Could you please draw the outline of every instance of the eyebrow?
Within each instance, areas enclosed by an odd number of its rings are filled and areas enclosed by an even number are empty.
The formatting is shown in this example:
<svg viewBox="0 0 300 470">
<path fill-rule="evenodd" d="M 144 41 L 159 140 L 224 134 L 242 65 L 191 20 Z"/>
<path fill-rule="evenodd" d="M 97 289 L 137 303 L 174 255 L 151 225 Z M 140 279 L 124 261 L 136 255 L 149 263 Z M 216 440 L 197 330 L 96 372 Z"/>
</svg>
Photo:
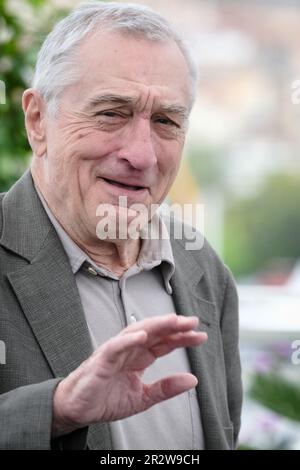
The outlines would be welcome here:
<svg viewBox="0 0 300 470">
<path fill-rule="evenodd" d="M 177 104 L 171 104 L 169 105 L 161 105 L 159 109 L 161 111 L 170 114 L 174 114 L 182 116 L 185 119 L 187 119 L 189 115 L 189 109 L 184 106 Z"/>
<path fill-rule="evenodd" d="M 99 95 L 94 97 L 89 100 L 86 108 L 88 109 L 97 107 L 98 105 L 112 103 L 123 105 L 133 105 L 136 103 L 137 99 L 131 96 L 112 94 L 105 94 L 103 95 Z M 159 112 L 164 112 L 166 113 L 179 115 L 186 119 L 188 118 L 189 112 L 188 108 L 179 104 L 163 104 L 159 106 Z"/>
</svg>

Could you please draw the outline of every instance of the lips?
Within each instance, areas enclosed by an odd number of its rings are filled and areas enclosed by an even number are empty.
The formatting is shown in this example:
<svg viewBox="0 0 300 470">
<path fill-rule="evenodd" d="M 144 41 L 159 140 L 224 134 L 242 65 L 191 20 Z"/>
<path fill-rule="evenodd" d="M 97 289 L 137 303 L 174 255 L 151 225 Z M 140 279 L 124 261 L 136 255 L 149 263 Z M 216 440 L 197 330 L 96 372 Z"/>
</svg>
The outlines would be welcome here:
<svg viewBox="0 0 300 470">
<path fill-rule="evenodd" d="M 137 191 L 146 189 L 148 189 L 144 186 L 129 184 L 119 181 L 107 178 L 102 177 L 101 179 L 105 181 L 107 183 L 114 186 L 128 190 L 135 191 Z"/>
</svg>

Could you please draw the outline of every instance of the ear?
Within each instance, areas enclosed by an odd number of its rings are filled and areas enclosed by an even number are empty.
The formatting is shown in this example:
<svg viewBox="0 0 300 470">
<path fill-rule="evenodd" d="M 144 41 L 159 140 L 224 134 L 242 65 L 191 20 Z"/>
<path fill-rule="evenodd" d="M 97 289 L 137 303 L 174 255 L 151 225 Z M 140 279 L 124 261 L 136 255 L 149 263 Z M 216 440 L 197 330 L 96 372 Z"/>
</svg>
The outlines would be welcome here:
<svg viewBox="0 0 300 470">
<path fill-rule="evenodd" d="M 38 157 L 42 157 L 46 152 L 47 147 L 46 142 L 46 131 L 45 106 L 44 101 L 40 94 L 37 90 L 33 89 L 28 89 L 23 93 L 22 104 L 23 109 L 25 116 L 25 123 L 28 139 L 34 154 Z"/>
</svg>

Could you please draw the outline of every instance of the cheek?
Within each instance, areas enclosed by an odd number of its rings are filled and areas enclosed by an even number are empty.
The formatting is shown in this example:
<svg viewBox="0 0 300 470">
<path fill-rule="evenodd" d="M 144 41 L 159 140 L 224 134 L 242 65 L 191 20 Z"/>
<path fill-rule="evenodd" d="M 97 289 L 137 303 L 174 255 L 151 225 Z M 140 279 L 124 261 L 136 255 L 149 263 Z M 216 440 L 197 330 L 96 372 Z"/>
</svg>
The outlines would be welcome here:
<svg viewBox="0 0 300 470">
<path fill-rule="evenodd" d="M 86 161 L 82 161 L 77 175 L 78 181 L 78 196 L 79 198 L 78 203 L 81 208 L 90 221 L 96 220 L 96 210 L 102 199 L 101 195 L 101 191 L 99 189 L 99 184 L 93 175 L 93 172 L 90 167 L 90 162 Z M 75 189 L 74 193 L 77 191 Z"/>
<path fill-rule="evenodd" d="M 75 142 L 73 142 L 71 146 L 77 154 L 81 155 L 81 158 L 88 160 L 93 160 L 98 159 L 111 152 L 114 150 L 115 142 L 110 136 L 104 135 L 98 132 L 92 132 L 87 135 L 79 134 Z"/>
<path fill-rule="evenodd" d="M 70 185 L 74 185 L 74 191 L 75 189 L 75 185 L 79 183 L 81 193 L 86 194 L 91 187 L 95 180 L 96 168 L 103 164 L 102 158 L 114 151 L 115 144 L 112 139 L 105 136 L 100 136 L 99 133 L 92 132 L 87 135 L 79 132 L 76 137 L 72 142 L 66 142 L 64 148 L 56 149 L 53 153 L 52 151 L 54 163 L 56 167 L 56 173 L 66 176 L 63 177 L 68 180 Z"/>
<path fill-rule="evenodd" d="M 160 150 L 158 160 L 158 166 L 160 174 L 163 176 L 163 180 L 167 183 L 170 180 L 174 179 L 177 173 L 178 169 L 180 165 L 181 158 L 183 145 L 176 142 L 172 143 L 172 145 L 167 145 L 162 149 Z"/>
<path fill-rule="evenodd" d="M 74 156 L 76 159 L 76 171 L 78 174 L 79 181 L 81 186 L 85 192 L 94 189 L 97 181 L 95 176 L 98 168 L 103 167 L 104 161 L 106 156 L 112 154 L 115 150 L 115 144 L 112 139 L 105 136 L 101 136 L 96 134 L 89 134 L 91 135 L 87 138 L 78 139 L 74 148 Z"/>
</svg>

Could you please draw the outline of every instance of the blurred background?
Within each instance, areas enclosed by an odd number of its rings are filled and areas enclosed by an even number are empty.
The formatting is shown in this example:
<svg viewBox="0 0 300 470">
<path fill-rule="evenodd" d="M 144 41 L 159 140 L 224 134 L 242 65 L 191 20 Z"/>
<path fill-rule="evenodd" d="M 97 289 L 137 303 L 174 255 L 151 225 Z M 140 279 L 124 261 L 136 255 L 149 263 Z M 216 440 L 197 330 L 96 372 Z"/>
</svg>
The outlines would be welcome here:
<svg viewBox="0 0 300 470">
<path fill-rule="evenodd" d="M 205 204 L 205 235 L 218 253 L 234 273 L 239 289 L 241 349 L 245 393 L 240 442 L 240 448 L 267 449 L 300 449 L 300 155 L 300 2 L 295 0 L 228 0 L 224 1 L 178 0 L 135 0 L 152 7 L 174 22 L 188 38 L 199 67 L 200 75 L 198 98 L 190 119 L 190 127 L 180 174 L 170 194 L 170 202 Z M 21 102 L 22 91 L 29 86 L 38 49 L 55 22 L 79 2 L 75 0 L 0 0 L 0 192 L 7 190 L 29 165 L 30 151 L 25 134 Z"/>
</svg>

